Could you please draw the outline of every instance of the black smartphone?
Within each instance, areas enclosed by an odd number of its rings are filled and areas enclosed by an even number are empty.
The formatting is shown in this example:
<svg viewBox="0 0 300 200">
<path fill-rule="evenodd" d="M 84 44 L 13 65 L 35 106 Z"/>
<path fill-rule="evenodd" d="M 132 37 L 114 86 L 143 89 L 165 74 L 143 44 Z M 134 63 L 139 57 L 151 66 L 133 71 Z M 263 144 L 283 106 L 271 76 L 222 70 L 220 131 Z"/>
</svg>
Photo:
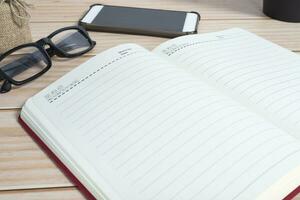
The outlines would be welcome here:
<svg viewBox="0 0 300 200">
<path fill-rule="evenodd" d="M 200 14 L 196 12 L 190 12 L 166 10 L 140 8 L 116 6 L 97 4 L 93 4 L 90 8 L 79 21 L 79 24 L 84 27 L 88 30 L 96 31 L 113 32 L 135 34 L 151 35 L 155 36 L 168 37 L 174 37 L 184 35 L 197 33 L 197 27 L 200 20 Z"/>
</svg>

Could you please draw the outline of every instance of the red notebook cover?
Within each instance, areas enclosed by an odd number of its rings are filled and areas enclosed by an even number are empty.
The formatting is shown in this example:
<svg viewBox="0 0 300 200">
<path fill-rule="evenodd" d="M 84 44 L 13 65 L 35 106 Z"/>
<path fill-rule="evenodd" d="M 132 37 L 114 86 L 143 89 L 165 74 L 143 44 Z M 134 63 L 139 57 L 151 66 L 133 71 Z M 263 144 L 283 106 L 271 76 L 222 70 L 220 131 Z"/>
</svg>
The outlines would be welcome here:
<svg viewBox="0 0 300 200">
<path fill-rule="evenodd" d="M 293 190 L 290 194 L 286 196 L 283 200 L 291 200 L 298 195 L 296 194 L 299 194 L 300 192 L 300 186 L 297 187 L 297 188 Z"/>
<path fill-rule="evenodd" d="M 19 115 L 19 122 L 24 129 L 33 139 L 43 150 L 55 163 L 68 178 L 81 192 L 88 200 L 96 200 L 96 199 L 87 189 L 75 176 L 60 160 L 47 146 L 33 131 L 21 118 Z M 293 200 L 293 198 L 297 196 L 300 192 L 300 186 L 298 186 L 298 187 L 285 197 L 283 200 Z"/>
<path fill-rule="evenodd" d="M 21 118 L 20 115 L 18 119 L 18 120 L 21 125 L 23 128 L 33 139 L 41 148 L 48 156 L 49 158 L 53 160 L 56 165 L 64 174 L 79 190 L 88 200 L 96 200 L 96 199 L 88 190 L 75 176 L 63 163 L 47 146 L 34 132 Z"/>
</svg>

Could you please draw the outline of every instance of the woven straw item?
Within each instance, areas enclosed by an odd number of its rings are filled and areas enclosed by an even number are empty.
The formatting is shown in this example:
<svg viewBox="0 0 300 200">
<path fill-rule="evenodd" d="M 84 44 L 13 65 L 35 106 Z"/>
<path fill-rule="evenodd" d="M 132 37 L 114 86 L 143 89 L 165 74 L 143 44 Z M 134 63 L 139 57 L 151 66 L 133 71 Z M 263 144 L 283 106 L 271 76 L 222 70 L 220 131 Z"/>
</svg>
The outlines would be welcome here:
<svg viewBox="0 0 300 200">
<path fill-rule="evenodd" d="M 31 42 L 31 34 L 29 26 L 29 16 L 24 7 L 19 7 L 23 5 L 19 5 L 15 3 L 18 1 L 13 0 L 0 0 L 0 54 L 19 45 L 26 43 Z"/>
</svg>

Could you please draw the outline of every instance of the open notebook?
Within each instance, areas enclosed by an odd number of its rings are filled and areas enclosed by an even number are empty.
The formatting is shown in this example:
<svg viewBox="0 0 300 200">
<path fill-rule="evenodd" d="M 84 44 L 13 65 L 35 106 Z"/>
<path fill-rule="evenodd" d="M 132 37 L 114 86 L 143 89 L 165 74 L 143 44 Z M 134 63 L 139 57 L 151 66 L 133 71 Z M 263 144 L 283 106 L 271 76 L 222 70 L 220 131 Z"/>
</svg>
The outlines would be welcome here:
<svg viewBox="0 0 300 200">
<path fill-rule="evenodd" d="M 293 53 L 244 30 L 238 29 L 231 29 L 207 34 L 185 36 L 170 40 L 162 44 L 151 52 L 135 44 L 124 44 L 108 50 L 94 57 L 64 76 L 36 95 L 27 100 L 21 112 L 20 121 L 23 126 L 62 168 L 90 199 L 121 200 L 176 200 L 283 199 L 290 199 L 298 192 L 300 183 L 300 57 Z"/>
</svg>

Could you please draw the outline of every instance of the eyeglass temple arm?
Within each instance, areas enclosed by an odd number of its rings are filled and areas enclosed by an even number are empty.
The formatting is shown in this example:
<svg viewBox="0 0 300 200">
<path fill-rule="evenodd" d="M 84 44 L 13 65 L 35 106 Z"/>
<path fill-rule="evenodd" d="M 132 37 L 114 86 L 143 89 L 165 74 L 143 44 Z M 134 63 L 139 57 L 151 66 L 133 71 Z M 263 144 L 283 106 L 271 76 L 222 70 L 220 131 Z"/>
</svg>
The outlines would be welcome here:
<svg viewBox="0 0 300 200">
<path fill-rule="evenodd" d="M 2 85 L 0 87 L 0 93 L 5 93 L 10 91 L 11 89 L 11 84 L 8 80 L 4 80 L 6 81 L 3 81 Z"/>
</svg>

